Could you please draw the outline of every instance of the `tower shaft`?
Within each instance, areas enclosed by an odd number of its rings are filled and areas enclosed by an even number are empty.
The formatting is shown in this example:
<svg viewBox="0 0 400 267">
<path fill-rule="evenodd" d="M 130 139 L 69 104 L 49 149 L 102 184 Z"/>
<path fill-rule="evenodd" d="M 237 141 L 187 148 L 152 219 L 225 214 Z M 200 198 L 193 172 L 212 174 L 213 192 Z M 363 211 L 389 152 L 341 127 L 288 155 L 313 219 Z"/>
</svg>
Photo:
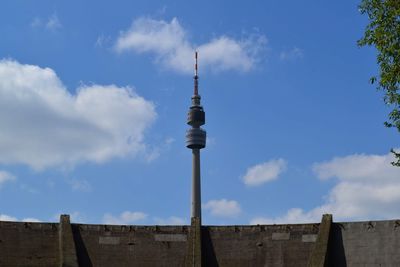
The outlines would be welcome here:
<svg viewBox="0 0 400 267">
<path fill-rule="evenodd" d="M 192 218 L 196 217 L 201 218 L 201 193 L 200 172 L 200 149 L 196 148 L 192 150 L 192 199 L 191 212 L 191 216 Z"/>
</svg>

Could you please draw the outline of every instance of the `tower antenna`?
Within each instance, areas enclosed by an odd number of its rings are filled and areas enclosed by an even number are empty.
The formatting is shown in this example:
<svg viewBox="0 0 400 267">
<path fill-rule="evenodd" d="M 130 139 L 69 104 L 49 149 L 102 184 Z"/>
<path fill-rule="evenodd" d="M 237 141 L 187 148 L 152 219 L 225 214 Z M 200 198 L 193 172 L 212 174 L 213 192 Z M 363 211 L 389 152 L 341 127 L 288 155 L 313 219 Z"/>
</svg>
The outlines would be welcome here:
<svg viewBox="0 0 400 267">
<path fill-rule="evenodd" d="M 195 71 L 194 82 L 194 95 L 198 95 L 198 53 L 199 52 L 195 51 L 195 63 L 194 67 Z"/>
</svg>

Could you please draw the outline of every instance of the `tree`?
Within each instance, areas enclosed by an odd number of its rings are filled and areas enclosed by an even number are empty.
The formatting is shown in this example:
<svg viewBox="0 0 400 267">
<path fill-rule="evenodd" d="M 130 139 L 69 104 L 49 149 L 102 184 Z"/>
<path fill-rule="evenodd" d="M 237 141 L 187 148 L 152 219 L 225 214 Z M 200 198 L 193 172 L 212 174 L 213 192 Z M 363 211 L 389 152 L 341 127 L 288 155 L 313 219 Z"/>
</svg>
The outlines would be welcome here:
<svg viewBox="0 0 400 267">
<path fill-rule="evenodd" d="M 400 0 L 362 0 L 359 6 L 361 14 L 366 14 L 369 19 L 369 23 L 366 27 L 364 35 L 358 42 L 358 46 L 374 46 L 377 50 L 377 62 L 380 68 L 379 75 L 370 78 L 370 82 L 377 85 L 377 88 L 384 91 L 384 102 L 392 108 L 388 116 L 388 120 L 383 124 L 387 127 L 397 129 L 400 133 Z M 391 152 L 396 156 L 396 161 L 392 162 L 393 165 L 400 167 L 400 151 L 396 151 L 392 148 Z"/>
</svg>

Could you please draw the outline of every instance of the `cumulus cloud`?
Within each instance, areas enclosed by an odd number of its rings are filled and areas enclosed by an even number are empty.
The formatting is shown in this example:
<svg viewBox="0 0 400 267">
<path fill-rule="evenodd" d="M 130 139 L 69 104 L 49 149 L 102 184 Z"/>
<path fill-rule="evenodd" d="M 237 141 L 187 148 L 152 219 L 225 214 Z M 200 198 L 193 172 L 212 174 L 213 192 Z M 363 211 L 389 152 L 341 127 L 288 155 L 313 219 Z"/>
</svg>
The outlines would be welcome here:
<svg viewBox="0 0 400 267">
<path fill-rule="evenodd" d="M 205 204 L 203 206 L 204 209 L 209 211 L 213 216 L 222 217 L 234 217 L 238 216 L 241 212 L 241 210 L 240 206 L 238 202 L 234 200 L 221 199 L 219 200 L 211 200 L 209 201 Z"/>
<path fill-rule="evenodd" d="M 338 183 L 330 192 L 327 203 L 316 209 L 323 210 L 336 214 L 336 217 L 361 219 L 372 218 L 383 218 L 381 219 L 400 217 L 400 169 L 391 165 L 391 163 L 394 159 L 392 153 L 384 155 L 376 155 L 356 154 L 344 157 L 331 159 L 331 161 L 314 164 L 313 169 L 317 176 L 321 179 L 338 178 Z"/>
<path fill-rule="evenodd" d="M 376 155 L 356 154 L 343 157 L 336 157 L 329 161 L 320 163 L 315 163 L 312 167 L 315 174 L 321 179 L 337 178 L 343 181 L 376 182 L 380 183 L 385 182 L 400 181 L 400 168 L 392 167 L 390 163 L 392 160 L 392 154 L 382 155 Z"/>
<path fill-rule="evenodd" d="M 198 50 L 201 58 L 199 68 L 208 68 L 219 71 L 224 70 L 234 70 L 244 72 L 248 71 L 254 68 L 257 62 L 257 57 L 261 51 L 265 48 L 267 41 L 266 37 L 262 35 L 254 35 L 248 38 L 241 40 L 236 40 L 224 35 L 213 39 L 206 43 L 198 45 L 191 43 L 188 38 L 188 34 L 179 22 L 177 18 L 174 18 L 169 22 L 162 20 L 156 20 L 148 18 L 140 18 L 133 21 L 129 29 L 120 33 L 120 35 L 115 44 L 115 48 L 116 52 L 134 51 L 138 53 L 143 53 L 147 52 L 152 53 L 156 56 L 156 63 L 168 68 L 183 73 L 193 73 L 193 59 L 194 49 Z"/>
<path fill-rule="evenodd" d="M 249 186 L 257 186 L 270 181 L 277 179 L 280 174 L 286 170 L 287 162 L 283 159 L 275 159 L 250 167 L 242 178 L 244 183 Z"/>
<path fill-rule="evenodd" d="M 16 177 L 10 173 L 5 171 L 0 171 L 0 188 L 4 183 L 16 180 Z"/>
<path fill-rule="evenodd" d="M 184 218 L 181 218 L 176 216 L 172 216 L 165 218 L 155 217 L 149 218 L 150 216 L 143 212 L 139 212 L 125 211 L 118 215 L 114 215 L 110 213 L 104 214 L 102 222 L 105 224 L 126 225 L 148 223 L 151 219 L 154 224 L 161 225 L 183 225 L 188 223 Z"/>
<path fill-rule="evenodd" d="M 321 219 L 321 215 L 313 213 L 313 212 L 306 213 L 301 209 L 297 208 L 293 208 L 289 210 L 288 210 L 286 214 L 282 216 L 275 218 L 257 217 L 253 218 L 250 222 L 250 224 L 287 224 L 304 223 L 317 222 Z"/>
<path fill-rule="evenodd" d="M 183 225 L 187 223 L 185 219 L 179 217 L 173 216 L 172 216 L 165 219 L 161 218 L 154 218 L 155 223 L 159 225 Z"/>
<path fill-rule="evenodd" d="M 35 218 L 25 218 L 21 220 L 19 220 L 15 217 L 4 214 L 0 214 L 0 221 L 14 221 L 31 222 L 39 222 L 41 221 Z"/>
<path fill-rule="evenodd" d="M 108 213 L 103 216 L 103 223 L 107 224 L 126 225 L 131 224 L 135 224 L 146 219 L 148 215 L 142 212 L 136 212 L 126 211 L 119 214 L 121 215 L 115 216 L 113 215 Z"/>
<path fill-rule="evenodd" d="M 66 164 L 71 165 L 84 161 L 97 162 L 103 162 L 111 158 L 137 154 L 145 151 L 144 132 L 152 123 L 156 116 L 154 104 L 137 95 L 132 88 L 112 85 L 98 85 L 82 86 L 77 89 L 75 94 L 71 94 L 65 87 L 52 69 L 22 64 L 12 60 L 0 60 L 0 123 L 2 127 L 0 134 L 0 164 L 25 164 L 37 169 Z"/>
<path fill-rule="evenodd" d="M 29 217 L 30 218 L 26 218 L 22 219 L 22 222 L 42 222 L 38 219 Z"/>
<path fill-rule="evenodd" d="M 400 217 L 400 168 L 392 166 L 390 163 L 394 160 L 392 153 L 384 155 L 378 155 L 356 154 L 343 157 L 338 157 L 326 162 L 316 163 L 313 166 L 313 170 L 319 179 L 324 179 L 337 178 L 337 183 L 331 190 L 326 198 L 325 203 L 310 210 L 306 211 L 297 208 L 291 209 L 283 216 L 276 218 L 265 218 L 261 217 L 255 218 L 250 222 L 255 223 L 283 223 L 306 222 L 315 222 L 319 221 L 323 213 L 331 213 L 336 220 L 359 220 L 382 219 L 391 219 Z"/>
<path fill-rule="evenodd" d="M 17 221 L 19 220 L 15 217 L 4 214 L 0 214 L 0 221 Z"/>
</svg>

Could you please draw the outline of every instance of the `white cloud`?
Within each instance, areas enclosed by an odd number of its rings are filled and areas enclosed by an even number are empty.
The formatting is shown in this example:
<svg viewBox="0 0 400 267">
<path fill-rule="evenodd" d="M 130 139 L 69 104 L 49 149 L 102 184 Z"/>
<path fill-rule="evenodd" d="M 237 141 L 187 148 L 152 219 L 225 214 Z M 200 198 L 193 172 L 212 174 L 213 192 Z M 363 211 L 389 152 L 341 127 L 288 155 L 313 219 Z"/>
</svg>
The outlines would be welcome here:
<svg viewBox="0 0 400 267">
<path fill-rule="evenodd" d="M 30 218 L 25 218 L 21 221 L 26 222 L 41 222 L 41 221 L 35 218 L 34 218 L 28 217 Z"/>
<path fill-rule="evenodd" d="M 383 182 L 400 181 L 400 168 L 393 167 L 390 163 L 393 161 L 392 154 L 382 155 L 376 155 L 356 154 L 343 157 L 337 157 L 327 162 L 317 163 L 313 165 L 313 170 L 320 179 L 327 179 L 336 177 L 343 181 L 378 182 Z"/>
<path fill-rule="evenodd" d="M 275 159 L 250 167 L 247 171 L 243 178 L 244 183 L 249 186 L 257 186 L 270 181 L 277 179 L 280 174 L 286 170 L 287 162 L 283 159 Z"/>
<path fill-rule="evenodd" d="M 149 215 L 143 212 L 137 212 L 125 211 L 118 215 L 114 215 L 109 213 L 104 214 L 103 219 L 103 223 L 106 224 L 125 225 L 136 224 L 140 223 L 141 224 L 149 221 Z M 167 218 L 153 217 L 152 219 L 156 225 L 183 225 L 187 223 L 185 219 L 175 216 L 171 216 Z"/>
<path fill-rule="evenodd" d="M 204 209 L 210 211 L 210 212 L 213 216 L 222 217 L 234 217 L 238 216 L 241 212 L 241 210 L 240 206 L 238 202 L 234 200 L 221 199 L 219 200 L 211 200 L 209 201 L 205 204 L 203 206 Z"/>
<path fill-rule="evenodd" d="M 254 68 L 257 62 L 257 58 L 261 51 L 265 48 L 267 41 L 266 37 L 262 35 L 252 36 L 243 40 L 236 40 L 226 36 L 222 36 L 215 38 L 208 42 L 200 45 L 196 45 L 189 42 L 187 33 L 179 23 L 177 18 L 174 18 L 169 22 L 147 18 L 139 18 L 134 21 L 129 29 L 120 33 L 120 35 L 116 42 L 115 46 L 116 52 L 134 51 L 140 53 L 149 52 L 155 54 L 157 63 L 165 67 L 184 73 L 193 73 L 193 55 L 196 48 L 199 52 L 199 68 L 209 68 L 213 70 L 233 70 L 245 72 Z"/>
<path fill-rule="evenodd" d="M 108 224 L 126 225 L 131 224 L 135 224 L 146 219 L 148 215 L 142 212 L 138 212 L 124 211 L 126 212 L 122 212 L 119 216 L 115 216 L 111 214 L 108 213 L 103 216 L 103 223 Z"/>
<path fill-rule="evenodd" d="M 25 218 L 21 220 L 19 220 L 15 217 L 4 214 L 0 214 L 0 221 L 14 221 L 31 222 L 39 222 L 41 221 L 35 218 Z"/>
<path fill-rule="evenodd" d="M 313 169 L 317 176 L 321 179 L 326 179 L 335 177 L 339 180 L 337 184 L 330 192 L 327 203 L 317 209 L 327 211 L 336 214 L 336 217 L 343 218 L 365 219 L 370 218 L 378 218 L 383 219 L 400 217 L 400 168 L 392 166 L 391 163 L 394 159 L 392 153 L 384 155 L 373 155 L 357 154 L 339 158 L 335 158 L 330 161 L 321 163 L 314 164 Z"/>
<path fill-rule="evenodd" d="M 4 183 L 16 180 L 16 177 L 10 173 L 5 171 L 0 171 L 0 186 Z"/>
<path fill-rule="evenodd" d="M 312 213 L 305 213 L 302 209 L 296 208 L 292 208 L 283 216 L 275 218 L 258 217 L 254 218 L 250 221 L 250 224 L 284 224 L 303 223 L 307 223 L 316 222 L 320 221 L 322 213 L 321 215 Z"/>
<path fill-rule="evenodd" d="M 68 92 L 53 70 L 32 65 L 26 65 L 10 60 L 0 60 L 0 123 L 3 129 L 0 133 L 0 164 L 26 164 L 35 169 L 41 169 L 52 166 L 67 165 L 73 165 L 77 163 L 87 161 L 100 163 L 115 157 L 123 157 L 145 152 L 144 133 L 154 120 L 156 116 L 154 104 L 137 95 L 132 88 L 112 85 L 105 86 L 101 85 L 81 86 L 74 95 Z"/>
<path fill-rule="evenodd" d="M 304 56 L 304 51 L 301 49 L 297 47 L 294 47 L 293 49 L 286 51 L 282 51 L 280 54 L 280 59 L 283 60 L 292 60 L 298 58 L 303 58 Z"/>
<path fill-rule="evenodd" d="M 288 211 L 286 215 L 276 218 L 255 218 L 250 222 L 255 223 L 265 222 L 270 223 L 318 222 L 321 218 L 322 214 L 331 213 L 336 221 L 345 220 L 391 219 L 400 217 L 400 168 L 394 167 L 390 164 L 394 159 L 392 154 L 378 155 L 355 154 L 343 157 L 338 157 L 326 162 L 313 164 L 313 169 L 316 175 L 321 179 L 327 179 L 335 177 L 338 179 L 337 184 L 332 188 L 327 197 L 325 203 L 308 211 L 300 209 L 292 209 Z"/>
<path fill-rule="evenodd" d="M 15 217 L 4 214 L 0 214 L 0 221 L 17 221 L 19 220 Z"/>
<path fill-rule="evenodd" d="M 159 225 L 185 225 L 187 223 L 185 219 L 179 217 L 173 216 L 172 216 L 165 219 L 161 218 L 154 218 L 155 223 Z"/>
</svg>

